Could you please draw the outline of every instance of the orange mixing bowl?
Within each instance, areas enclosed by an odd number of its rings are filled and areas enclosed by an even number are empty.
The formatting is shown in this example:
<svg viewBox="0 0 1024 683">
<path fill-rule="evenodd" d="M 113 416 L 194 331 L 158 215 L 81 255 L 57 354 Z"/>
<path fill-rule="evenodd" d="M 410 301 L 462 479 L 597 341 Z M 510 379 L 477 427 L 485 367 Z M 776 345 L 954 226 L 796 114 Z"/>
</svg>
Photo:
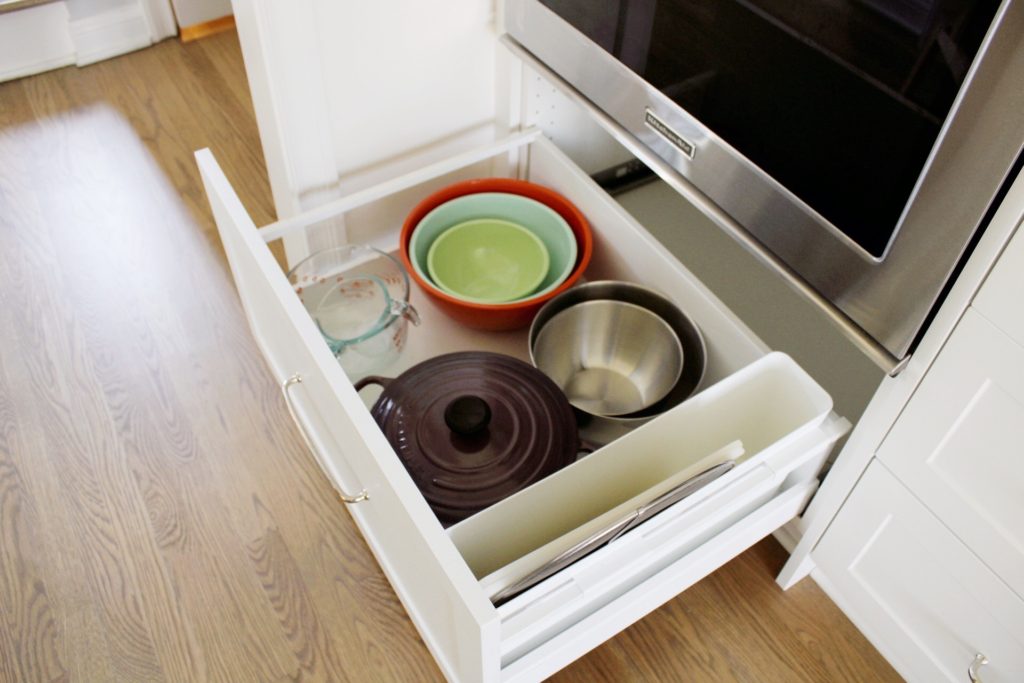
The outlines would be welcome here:
<svg viewBox="0 0 1024 683">
<path fill-rule="evenodd" d="M 448 315 L 459 322 L 472 328 L 496 331 L 518 329 L 528 326 L 537 312 L 545 303 L 577 282 L 589 264 L 593 249 L 593 236 L 588 222 L 578 208 L 562 195 L 547 187 L 526 181 L 506 178 L 481 178 L 456 183 L 440 189 L 419 202 L 406 217 L 400 236 L 400 257 L 409 275 L 426 294 Z M 566 280 L 553 290 L 540 296 L 522 301 L 500 304 L 485 304 L 468 302 L 447 294 L 420 276 L 412 265 L 409 253 L 409 243 L 414 229 L 429 212 L 441 204 L 461 196 L 484 192 L 501 192 L 525 196 L 545 204 L 564 218 L 575 236 L 578 248 L 576 265 Z"/>
</svg>

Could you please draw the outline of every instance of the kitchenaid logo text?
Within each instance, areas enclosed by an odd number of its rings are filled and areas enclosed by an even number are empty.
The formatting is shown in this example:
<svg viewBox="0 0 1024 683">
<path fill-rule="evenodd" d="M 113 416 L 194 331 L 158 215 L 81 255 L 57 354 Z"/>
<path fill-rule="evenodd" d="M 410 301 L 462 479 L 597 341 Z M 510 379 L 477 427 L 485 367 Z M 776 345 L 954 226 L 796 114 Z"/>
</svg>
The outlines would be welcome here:
<svg viewBox="0 0 1024 683">
<path fill-rule="evenodd" d="M 671 128 L 654 114 L 650 108 L 645 109 L 645 124 L 677 148 L 688 158 L 693 160 L 695 152 L 695 145 L 680 135 Z"/>
</svg>

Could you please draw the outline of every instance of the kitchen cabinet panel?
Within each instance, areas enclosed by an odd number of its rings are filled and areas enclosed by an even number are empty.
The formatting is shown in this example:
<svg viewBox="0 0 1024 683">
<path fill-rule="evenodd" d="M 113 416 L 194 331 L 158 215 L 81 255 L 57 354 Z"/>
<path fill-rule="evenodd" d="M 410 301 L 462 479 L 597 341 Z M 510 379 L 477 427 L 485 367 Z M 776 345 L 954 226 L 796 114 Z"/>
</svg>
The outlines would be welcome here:
<svg viewBox="0 0 1024 683">
<path fill-rule="evenodd" d="M 1012 587 L 1018 596 L 1024 597 L 1024 401 L 1024 349 L 972 309 L 968 310 L 879 451 L 877 456 L 903 481 L 912 485 L 914 493 L 967 545 Z"/>
<path fill-rule="evenodd" d="M 974 307 L 1019 344 L 1024 346 L 1024 281 L 1024 231 L 1018 226 L 1015 236 L 1011 239 L 1004 252 L 981 288 L 973 303 Z"/>
<path fill-rule="evenodd" d="M 871 465 L 812 555 L 827 579 L 823 583 L 854 621 L 887 653 L 892 663 L 908 681 L 961 683 L 968 680 L 968 668 L 981 653 L 989 662 L 977 670 L 985 683 L 1007 683 L 1024 680 L 1024 603 L 876 460 Z"/>
</svg>

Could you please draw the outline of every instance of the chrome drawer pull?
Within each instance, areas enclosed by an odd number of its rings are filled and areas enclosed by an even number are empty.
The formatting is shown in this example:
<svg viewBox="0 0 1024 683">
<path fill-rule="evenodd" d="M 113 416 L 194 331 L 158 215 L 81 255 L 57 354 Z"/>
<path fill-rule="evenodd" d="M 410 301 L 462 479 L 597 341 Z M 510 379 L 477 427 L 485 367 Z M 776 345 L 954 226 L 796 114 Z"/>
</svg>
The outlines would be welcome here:
<svg viewBox="0 0 1024 683">
<path fill-rule="evenodd" d="M 968 673 L 971 683 L 982 683 L 982 680 L 980 676 L 979 671 L 982 666 L 987 665 L 989 661 L 986 656 L 978 652 L 968 669 Z"/>
<path fill-rule="evenodd" d="M 302 382 L 303 380 L 301 375 L 297 373 L 287 379 L 282 386 L 282 390 L 289 413 L 297 428 L 308 450 L 316 456 L 316 451 L 296 411 L 290 396 L 290 391 L 291 387 Z M 359 493 L 353 496 L 347 494 L 339 490 L 338 493 L 340 499 L 347 504 L 352 504 L 361 502 L 369 499 L 369 495 L 366 489 L 362 489 Z"/>
</svg>

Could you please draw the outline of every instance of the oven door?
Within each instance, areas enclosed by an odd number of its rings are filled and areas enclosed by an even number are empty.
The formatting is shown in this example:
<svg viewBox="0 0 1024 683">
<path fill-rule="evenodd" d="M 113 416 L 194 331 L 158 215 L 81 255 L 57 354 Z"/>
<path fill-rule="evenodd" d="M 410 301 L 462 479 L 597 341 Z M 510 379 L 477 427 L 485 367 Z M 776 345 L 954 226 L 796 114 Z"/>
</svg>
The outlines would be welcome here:
<svg viewBox="0 0 1024 683">
<path fill-rule="evenodd" d="M 772 0 L 731 0 L 685 3 L 675 0 L 623 0 L 595 5 L 567 0 L 508 0 L 505 20 L 509 36 L 609 118 L 648 155 L 718 207 L 822 301 L 843 324 L 870 339 L 895 360 L 906 357 L 917 334 L 1018 157 L 1024 137 L 1024 0 L 1007 0 L 983 17 L 974 48 L 951 45 L 949 25 L 929 19 L 939 2 L 839 1 L 851 11 L 845 22 L 814 20 L 812 3 L 795 12 Z M 857 18 L 868 15 L 916 44 L 921 64 L 903 64 L 913 85 L 881 82 L 881 66 L 859 63 L 866 55 L 878 61 L 906 59 L 881 43 L 880 33 L 858 32 Z M 940 61 L 944 70 L 958 72 L 963 85 L 950 91 L 945 106 L 923 107 L 918 92 L 930 88 L 925 57 Z M 693 44 L 701 33 L 714 50 L 747 56 L 728 64 L 712 63 Z M 843 53 L 843 43 L 866 39 L 874 41 L 854 58 Z M 869 111 L 854 109 L 871 97 L 886 101 Z M 790 69 L 804 70 L 796 79 L 774 76 Z M 765 89 L 738 91 L 753 82 L 770 83 Z M 739 73 L 757 63 L 760 73 Z M 732 40 L 725 51 L 713 46 Z M 781 64 L 774 73 L 763 64 Z"/>
</svg>

